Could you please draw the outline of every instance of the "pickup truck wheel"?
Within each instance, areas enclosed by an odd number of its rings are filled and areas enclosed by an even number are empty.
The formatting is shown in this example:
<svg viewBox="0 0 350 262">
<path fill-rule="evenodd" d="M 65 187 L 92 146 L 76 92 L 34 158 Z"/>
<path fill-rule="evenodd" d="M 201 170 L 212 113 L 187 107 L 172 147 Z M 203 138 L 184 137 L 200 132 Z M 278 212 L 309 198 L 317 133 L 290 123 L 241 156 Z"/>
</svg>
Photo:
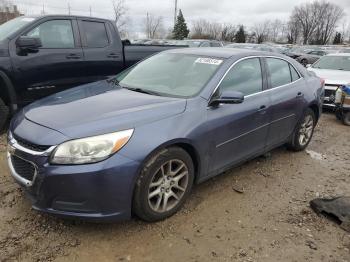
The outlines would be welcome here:
<svg viewBox="0 0 350 262">
<path fill-rule="evenodd" d="M 151 222 L 162 220 L 176 213 L 182 206 L 189 195 L 193 184 L 194 176 L 194 168 L 192 160 L 188 153 L 179 147 L 172 147 L 160 151 L 153 156 L 145 165 L 136 183 L 133 202 L 133 212 L 140 218 L 146 221 Z"/>
<path fill-rule="evenodd" d="M 7 122 L 9 115 L 9 110 L 8 105 L 7 107 L 1 98 L 0 99 L 0 133 L 2 133 L 5 126 Z"/>
<path fill-rule="evenodd" d="M 348 126 L 350 126 L 350 112 L 346 112 L 348 113 L 344 113 L 343 116 L 343 123 Z"/>
<path fill-rule="evenodd" d="M 314 131 L 314 130 L 316 123 L 316 119 L 314 111 L 309 108 L 308 108 L 299 122 L 292 136 L 292 140 L 287 145 L 288 148 L 294 151 L 300 151 L 305 150 L 305 149 L 309 144 L 312 138 Z"/>
</svg>

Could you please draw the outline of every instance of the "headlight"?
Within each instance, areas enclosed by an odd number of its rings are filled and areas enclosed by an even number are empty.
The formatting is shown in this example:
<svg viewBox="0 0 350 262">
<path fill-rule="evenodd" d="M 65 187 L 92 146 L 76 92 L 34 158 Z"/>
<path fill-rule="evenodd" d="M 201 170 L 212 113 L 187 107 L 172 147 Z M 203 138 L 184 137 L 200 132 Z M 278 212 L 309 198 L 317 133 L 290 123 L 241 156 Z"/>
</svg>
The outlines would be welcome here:
<svg viewBox="0 0 350 262">
<path fill-rule="evenodd" d="M 57 147 L 52 156 L 50 162 L 53 164 L 80 164 L 93 163 L 101 161 L 107 158 L 118 151 L 128 142 L 132 135 L 134 130 L 131 129 L 123 131 L 97 136 L 74 140 L 69 141 L 62 144 Z"/>
</svg>

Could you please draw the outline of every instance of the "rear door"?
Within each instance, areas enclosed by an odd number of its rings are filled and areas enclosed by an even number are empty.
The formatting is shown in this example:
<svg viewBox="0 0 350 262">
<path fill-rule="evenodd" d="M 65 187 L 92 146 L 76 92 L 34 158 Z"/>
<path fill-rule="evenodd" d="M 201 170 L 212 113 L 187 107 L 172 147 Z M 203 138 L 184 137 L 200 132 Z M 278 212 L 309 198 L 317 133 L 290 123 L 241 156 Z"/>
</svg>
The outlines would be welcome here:
<svg viewBox="0 0 350 262">
<path fill-rule="evenodd" d="M 78 19 L 78 22 L 82 40 L 83 49 L 85 60 L 85 73 L 89 81 L 96 81 L 108 78 L 107 77 L 115 75 L 124 69 L 123 46 L 120 38 L 114 27 L 108 21 L 103 20 L 86 19 Z"/>
<path fill-rule="evenodd" d="M 229 90 L 242 92 L 245 96 L 244 102 L 240 104 L 222 104 L 217 107 L 212 107 L 208 109 L 208 127 L 210 131 L 210 136 L 214 141 L 215 146 L 209 171 L 214 172 L 223 169 L 231 165 L 247 159 L 264 151 L 265 146 L 268 133 L 268 125 L 270 118 L 268 112 L 270 105 L 270 98 L 268 92 L 263 91 L 266 83 L 262 67 L 261 59 L 257 58 L 248 58 L 237 63 L 226 75 L 214 95 L 219 94 L 221 90 Z"/>
<path fill-rule="evenodd" d="M 269 74 L 269 91 L 272 102 L 272 117 L 269 129 L 268 141 L 268 145 L 272 147 L 285 142 L 293 132 L 297 123 L 301 116 L 304 103 L 304 95 L 303 90 L 305 90 L 305 84 L 304 80 L 293 65 L 283 59 L 277 58 L 266 58 L 265 60 L 267 69 Z"/>
<path fill-rule="evenodd" d="M 14 69 L 16 83 L 21 89 L 19 93 L 22 102 L 27 103 L 39 98 L 49 95 L 80 84 L 84 82 L 83 74 L 84 72 L 83 66 L 84 56 L 80 43 L 80 39 L 76 20 L 73 18 L 51 18 L 49 19 L 41 20 L 30 29 L 23 33 L 22 36 L 35 37 L 40 38 L 43 46 L 35 53 L 21 53 L 16 46 L 16 39 L 10 44 L 15 46 L 10 48 L 11 52 L 11 57 Z"/>
</svg>

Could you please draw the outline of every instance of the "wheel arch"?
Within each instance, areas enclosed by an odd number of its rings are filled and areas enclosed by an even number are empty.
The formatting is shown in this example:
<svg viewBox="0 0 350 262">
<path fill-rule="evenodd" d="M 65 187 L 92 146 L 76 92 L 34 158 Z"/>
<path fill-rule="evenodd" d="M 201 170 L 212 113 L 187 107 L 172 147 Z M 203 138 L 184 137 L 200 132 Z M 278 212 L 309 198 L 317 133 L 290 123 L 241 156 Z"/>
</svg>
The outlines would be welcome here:
<svg viewBox="0 0 350 262">
<path fill-rule="evenodd" d="M 0 70 L 0 98 L 2 98 L 7 106 L 9 106 L 11 113 L 15 112 L 17 109 L 18 108 L 17 103 L 17 96 L 14 89 L 14 86 L 11 80 L 6 73 L 2 70 Z"/>
<path fill-rule="evenodd" d="M 321 113 L 318 105 L 314 103 L 312 104 L 310 104 L 309 107 L 314 113 L 316 118 L 316 123 L 317 123 L 320 117 L 320 113 Z"/>
</svg>

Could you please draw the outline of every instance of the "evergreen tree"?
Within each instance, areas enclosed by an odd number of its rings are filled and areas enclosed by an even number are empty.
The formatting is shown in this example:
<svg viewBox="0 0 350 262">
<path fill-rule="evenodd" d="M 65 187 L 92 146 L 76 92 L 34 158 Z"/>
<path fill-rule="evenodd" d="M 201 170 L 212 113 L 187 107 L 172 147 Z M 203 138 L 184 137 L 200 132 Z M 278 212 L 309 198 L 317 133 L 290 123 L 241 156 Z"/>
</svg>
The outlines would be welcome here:
<svg viewBox="0 0 350 262">
<path fill-rule="evenodd" d="M 341 33 L 337 32 L 336 32 L 333 43 L 333 44 L 337 45 L 335 44 L 341 44 L 342 42 L 342 37 Z"/>
<path fill-rule="evenodd" d="M 239 29 L 236 34 L 235 37 L 235 41 L 238 43 L 245 43 L 246 41 L 246 34 L 244 28 L 244 26 L 242 25 L 240 25 Z"/>
<path fill-rule="evenodd" d="M 173 38 L 178 40 L 182 40 L 188 36 L 189 32 L 188 28 L 181 10 L 180 8 L 177 18 L 176 22 L 174 26 L 173 33 Z"/>
</svg>

